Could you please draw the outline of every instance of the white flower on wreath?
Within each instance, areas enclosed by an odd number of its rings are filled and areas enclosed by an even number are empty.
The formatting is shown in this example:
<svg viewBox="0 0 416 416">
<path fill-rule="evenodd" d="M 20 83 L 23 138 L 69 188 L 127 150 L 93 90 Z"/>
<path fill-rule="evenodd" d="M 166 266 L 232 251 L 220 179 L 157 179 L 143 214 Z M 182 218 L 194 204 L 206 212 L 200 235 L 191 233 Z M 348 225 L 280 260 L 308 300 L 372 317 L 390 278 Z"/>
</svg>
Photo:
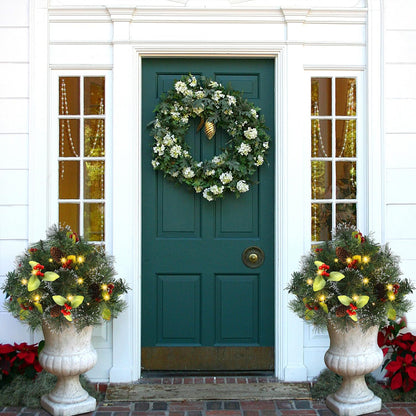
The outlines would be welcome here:
<svg viewBox="0 0 416 416">
<path fill-rule="evenodd" d="M 216 90 L 213 95 L 212 98 L 215 101 L 219 101 L 220 99 L 225 97 L 225 96 L 222 92 L 221 90 Z"/>
<path fill-rule="evenodd" d="M 233 176 L 231 172 L 229 171 L 227 172 L 225 172 L 220 175 L 220 180 L 224 185 L 229 183 L 233 180 Z"/>
<path fill-rule="evenodd" d="M 224 112 L 224 114 L 229 115 L 233 114 L 233 113 L 232 109 L 225 109 Z"/>
<path fill-rule="evenodd" d="M 152 160 L 151 162 L 154 169 L 161 164 L 156 160 Z"/>
<path fill-rule="evenodd" d="M 186 83 L 182 81 L 177 81 L 174 86 L 176 91 L 185 95 L 187 90 L 188 90 Z"/>
<path fill-rule="evenodd" d="M 228 95 L 227 94 L 228 105 L 236 105 L 236 98 L 234 96 Z"/>
<path fill-rule="evenodd" d="M 184 157 L 189 159 L 190 157 L 191 159 L 191 156 L 187 150 L 184 150 L 183 153 Z"/>
<path fill-rule="evenodd" d="M 160 121 L 157 119 L 156 118 L 155 125 L 154 124 L 155 128 L 160 128 L 161 126 Z"/>
<path fill-rule="evenodd" d="M 153 147 L 154 154 L 155 153 L 156 153 L 160 156 L 162 156 L 164 154 L 165 146 L 162 144 L 158 144 L 158 145 Z"/>
<path fill-rule="evenodd" d="M 237 149 L 238 153 L 240 153 L 242 155 L 246 156 L 250 153 L 252 149 L 251 146 L 243 142 Z"/>
<path fill-rule="evenodd" d="M 194 189 L 196 193 L 201 193 L 203 189 L 201 186 L 195 186 Z"/>
<path fill-rule="evenodd" d="M 189 167 L 187 167 L 183 169 L 182 174 L 185 178 L 189 179 L 195 176 L 195 172 Z"/>
<path fill-rule="evenodd" d="M 171 172 L 170 175 L 175 178 L 179 176 L 179 171 L 173 171 L 175 172 Z"/>
<path fill-rule="evenodd" d="M 223 193 L 224 187 L 222 186 L 214 185 L 210 187 L 209 190 L 213 195 L 219 195 Z"/>
<path fill-rule="evenodd" d="M 246 182 L 245 180 L 240 180 L 239 182 L 238 180 L 236 187 L 238 191 L 238 192 L 243 193 L 248 191 L 249 190 L 249 186 Z"/>
<path fill-rule="evenodd" d="M 187 124 L 189 120 L 188 117 L 189 116 L 184 116 L 181 118 L 181 122 L 184 124 Z"/>
<path fill-rule="evenodd" d="M 205 95 L 204 91 L 200 90 L 201 91 L 197 91 L 195 92 L 195 96 L 197 99 L 201 99 L 205 97 Z"/>
<path fill-rule="evenodd" d="M 205 176 L 211 176 L 215 175 L 215 170 L 213 169 L 209 170 L 207 170 L 204 172 Z"/>
<path fill-rule="evenodd" d="M 213 196 L 210 193 L 209 189 L 204 189 L 203 193 L 203 197 L 209 201 L 212 201 L 213 200 Z"/>
<path fill-rule="evenodd" d="M 257 138 L 258 133 L 256 128 L 254 128 L 248 127 L 248 129 L 244 131 L 244 135 L 247 139 L 251 140 Z"/>
<path fill-rule="evenodd" d="M 172 137 L 169 133 L 165 135 L 163 139 L 163 144 L 167 146 L 172 146 L 174 142 L 174 140 L 173 135 Z"/>
<path fill-rule="evenodd" d="M 214 81 L 210 81 L 209 86 L 209 87 L 216 88 L 219 86 L 218 82 Z"/>
<path fill-rule="evenodd" d="M 188 78 L 188 82 L 191 87 L 195 87 L 197 84 L 197 80 L 195 76 L 192 76 Z"/>
<path fill-rule="evenodd" d="M 194 93 L 193 91 L 188 89 L 184 94 L 186 96 L 190 96 L 191 98 L 194 94 Z"/>
<path fill-rule="evenodd" d="M 174 145 L 170 150 L 170 156 L 177 159 L 182 153 L 182 149 L 180 145 Z"/>
<path fill-rule="evenodd" d="M 223 162 L 222 158 L 219 156 L 214 156 L 212 160 L 212 164 L 213 163 L 217 165 L 221 165 Z"/>
<path fill-rule="evenodd" d="M 263 142 L 263 147 L 266 149 L 270 148 L 269 147 L 269 142 Z"/>
<path fill-rule="evenodd" d="M 171 115 L 174 120 L 179 120 L 180 118 L 180 113 L 177 111 L 173 111 L 172 110 Z"/>
<path fill-rule="evenodd" d="M 255 166 L 260 166 L 264 163 L 264 159 L 262 155 L 258 155 L 256 159 L 254 160 L 256 160 L 255 164 L 257 165 Z"/>
<path fill-rule="evenodd" d="M 252 117 L 256 118 L 257 120 L 258 116 L 258 115 L 255 109 L 251 109 L 250 112 Z"/>
</svg>

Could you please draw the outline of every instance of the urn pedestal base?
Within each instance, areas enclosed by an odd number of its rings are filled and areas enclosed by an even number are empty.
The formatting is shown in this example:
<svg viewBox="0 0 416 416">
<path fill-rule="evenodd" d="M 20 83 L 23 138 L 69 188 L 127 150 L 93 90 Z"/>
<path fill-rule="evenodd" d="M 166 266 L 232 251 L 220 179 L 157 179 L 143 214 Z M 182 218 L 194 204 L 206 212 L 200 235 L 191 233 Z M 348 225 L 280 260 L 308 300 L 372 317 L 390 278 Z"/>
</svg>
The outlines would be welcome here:
<svg viewBox="0 0 416 416">
<path fill-rule="evenodd" d="M 41 399 L 41 405 L 44 409 L 50 413 L 55 416 L 69 416 L 91 412 L 96 410 L 96 399 L 88 395 L 86 399 L 80 402 L 76 403 L 57 403 L 50 399 L 49 395 L 44 395 Z"/>
<path fill-rule="evenodd" d="M 374 326 L 364 331 L 357 323 L 344 330 L 337 328 L 330 320 L 328 323 L 328 331 L 330 339 L 330 347 L 324 357 L 325 363 L 329 369 L 343 377 L 342 385 L 335 393 L 328 396 L 326 403 L 328 408 L 340 416 L 355 416 L 380 411 L 382 403 L 381 399 L 376 396 L 368 387 L 365 380 L 365 375 L 376 369 L 383 362 L 383 354 L 377 343 L 378 326 Z"/>
<path fill-rule="evenodd" d="M 48 394 L 41 397 L 41 406 L 54 416 L 70 416 L 94 411 L 96 407 L 96 399 L 90 396 L 86 390 L 80 384 L 79 376 L 92 368 L 95 364 L 97 360 L 97 354 L 91 344 L 92 326 L 83 329 L 78 331 L 74 324 L 68 324 L 58 332 L 52 330 L 45 322 L 43 326 L 43 331 L 45 339 L 45 345 L 39 356 L 39 362 L 46 371 L 57 376 L 57 381 L 53 390 Z"/>
<path fill-rule="evenodd" d="M 358 416 L 358 415 L 376 412 L 381 410 L 382 405 L 382 401 L 379 397 L 375 396 L 370 400 L 362 403 L 347 403 L 336 400 L 335 394 L 330 394 L 326 399 L 326 403 L 327 407 L 335 413 L 340 416 Z"/>
</svg>

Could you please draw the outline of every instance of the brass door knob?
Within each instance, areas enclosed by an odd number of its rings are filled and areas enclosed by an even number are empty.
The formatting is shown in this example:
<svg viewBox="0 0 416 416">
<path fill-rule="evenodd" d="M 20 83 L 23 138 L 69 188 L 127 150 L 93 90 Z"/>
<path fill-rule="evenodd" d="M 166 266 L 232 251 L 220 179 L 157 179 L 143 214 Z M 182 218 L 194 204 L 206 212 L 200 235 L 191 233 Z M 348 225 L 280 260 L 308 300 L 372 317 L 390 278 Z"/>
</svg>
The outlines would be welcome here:
<svg viewBox="0 0 416 416">
<path fill-rule="evenodd" d="M 264 253 L 262 249 L 256 246 L 252 246 L 245 249 L 242 254 L 242 260 L 245 266 L 249 268 L 257 268 L 261 266 L 263 264 L 265 257 Z"/>
<path fill-rule="evenodd" d="M 255 253 L 251 253 L 248 258 L 251 263 L 256 263 L 258 260 L 258 255 Z"/>
</svg>

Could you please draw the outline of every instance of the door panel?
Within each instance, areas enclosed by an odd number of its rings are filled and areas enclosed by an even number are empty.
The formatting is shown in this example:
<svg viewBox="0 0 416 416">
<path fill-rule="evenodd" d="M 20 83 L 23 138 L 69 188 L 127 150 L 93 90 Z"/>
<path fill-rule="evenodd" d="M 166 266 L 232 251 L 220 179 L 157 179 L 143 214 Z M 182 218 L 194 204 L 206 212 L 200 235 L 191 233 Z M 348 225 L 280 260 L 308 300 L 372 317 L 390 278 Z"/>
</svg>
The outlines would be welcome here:
<svg viewBox="0 0 416 416">
<path fill-rule="evenodd" d="M 142 69 L 142 190 L 142 222 L 143 226 L 142 239 L 142 364 L 145 369 L 269 369 L 273 367 L 274 321 L 274 154 L 273 146 L 274 108 L 274 61 L 270 59 L 228 59 L 144 58 Z M 238 199 L 227 193 L 222 201 L 209 202 L 186 188 L 170 181 L 151 167 L 153 140 L 146 125 L 154 118 L 153 108 L 157 105 L 160 95 L 172 88 L 176 80 L 190 73 L 198 77 L 204 75 L 243 93 L 246 98 L 262 109 L 272 140 L 267 163 L 259 168 L 250 190 Z M 197 127 L 199 120 L 192 119 L 186 138 L 195 159 L 204 160 L 219 154 L 229 138 L 220 128 L 210 142 Z M 265 253 L 265 261 L 258 269 L 249 269 L 242 261 L 242 252 L 249 246 L 259 246 Z"/>
</svg>

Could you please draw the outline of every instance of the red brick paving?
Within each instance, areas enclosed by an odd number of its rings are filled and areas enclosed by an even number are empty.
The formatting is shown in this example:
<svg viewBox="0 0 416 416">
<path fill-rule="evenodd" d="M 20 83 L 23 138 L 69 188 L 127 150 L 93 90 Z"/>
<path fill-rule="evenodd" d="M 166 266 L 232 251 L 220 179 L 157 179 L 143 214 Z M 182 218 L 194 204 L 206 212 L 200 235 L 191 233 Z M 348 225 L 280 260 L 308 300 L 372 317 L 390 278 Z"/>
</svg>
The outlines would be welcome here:
<svg viewBox="0 0 416 416">
<path fill-rule="evenodd" d="M 324 416 L 335 415 L 327 409 L 324 402 L 308 400 L 289 400 L 241 401 L 231 400 L 226 401 L 164 402 L 150 402 L 100 403 L 96 410 L 88 415 L 95 416 L 275 416 Z M 395 402 L 384 404 L 382 410 L 372 415 L 376 416 L 416 416 L 416 403 L 405 403 Z M 0 408 L 0 416 L 46 416 L 49 414 L 41 409 L 34 409 L 10 407 Z"/>
</svg>

